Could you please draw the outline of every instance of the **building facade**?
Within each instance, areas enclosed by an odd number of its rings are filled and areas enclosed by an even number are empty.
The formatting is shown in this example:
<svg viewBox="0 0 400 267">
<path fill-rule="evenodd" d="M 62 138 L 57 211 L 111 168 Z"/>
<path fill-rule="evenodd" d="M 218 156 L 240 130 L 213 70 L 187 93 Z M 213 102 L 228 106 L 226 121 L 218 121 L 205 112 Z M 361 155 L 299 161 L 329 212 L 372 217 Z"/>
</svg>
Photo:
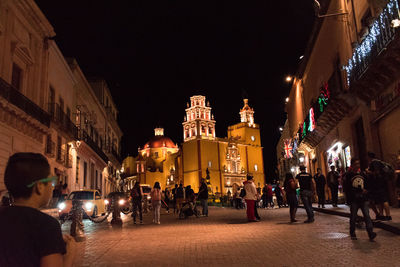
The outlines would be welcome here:
<svg viewBox="0 0 400 267">
<path fill-rule="evenodd" d="M 157 128 L 154 130 L 155 134 L 143 147 L 139 147 L 138 152 L 138 156 L 134 157 L 130 156 L 124 159 L 123 164 L 124 189 L 127 190 L 131 189 L 136 181 L 140 182 L 142 184 L 153 186 L 155 182 L 159 182 L 162 188 L 172 187 L 175 184 L 179 182 L 182 177 L 181 171 L 181 165 L 180 150 L 177 144 L 176 144 L 168 137 L 164 136 L 164 128 Z"/>
<path fill-rule="evenodd" d="M 45 154 L 51 166 L 51 172 L 59 177 L 60 182 L 67 183 L 70 191 L 86 188 L 97 188 L 106 193 L 116 187 L 118 172 L 121 166 L 119 162 L 120 141 L 122 133 L 116 122 L 117 110 L 108 89 L 103 89 L 109 97 L 111 105 L 106 105 L 98 98 L 98 92 L 101 92 L 96 83 L 90 84 L 77 65 L 76 61 L 65 59 L 57 44 L 52 40 L 55 35 L 53 28 L 33 0 L 0 1 L 0 167 L 0 190 L 5 189 L 4 180 L 4 170 L 9 156 L 17 152 L 33 152 Z M 108 106 L 112 106 L 113 122 L 107 112 Z"/>
<path fill-rule="evenodd" d="M 286 107 L 287 121 L 277 148 L 279 167 L 283 178 L 284 172 L 291 171 L 297 174 L 299 165 L 305 165 L 312 174 L 319 166 L 325 175 L 332 164 L 342 173 L 350 166 L 352 157 L 360 158 L 362 168 L 368 168 L 367 151 L 373 152 L 381 159 L 392 164 L 398 171 L 400 167 L 400 127 L 396 122 L 400 120 L 399 95 L 399 35 L 396 25 L 399 15 L 399 1 L 370 1 L 364 0 L 342 1 L 327 1 L 321 1 L 320 18 L 317 19 L 304 56 L 294 79 Z M 393 193 L 391 201 L 395 201 Z"/>
<path fill-rule="evenodd" d="M 247 98 L 244 101 L 244 106 L 240 111 L 241 122 L 228 127 L 227 132 L 227 138 L 219 138 L 215 136 L 215 121 L 209 104 L 206 100 L 205 96 L 192 96 L 187 106 L 186 115 L 183 122 L 184 138 L 181 154 L 182 159 L 183 179 L 184 184 L 190 184 L 193 188 L 198 189 L 200 184 L 201 178 L 206 178 L 209 185 L 209 190 L 214 194 L 227 194 L 228 191 L 232 193 L 242 186 L 247 174 L 254 175 L 256 186 L 262 186 L 265 181 L 263 160 L 259 125 L 254 123 L 254 113 L 253 109 L 249 107 Z"/>
</svg>

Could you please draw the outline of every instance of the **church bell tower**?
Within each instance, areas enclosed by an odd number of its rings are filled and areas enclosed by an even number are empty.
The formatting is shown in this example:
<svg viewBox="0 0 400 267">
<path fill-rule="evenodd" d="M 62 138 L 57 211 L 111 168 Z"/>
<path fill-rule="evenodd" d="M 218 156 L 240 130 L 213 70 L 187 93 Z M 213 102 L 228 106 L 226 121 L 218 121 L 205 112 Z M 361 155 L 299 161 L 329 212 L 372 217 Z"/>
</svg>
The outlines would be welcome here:
<svg viewBox="0 0 400 267">
<path fill-rule="evenodd" d="M 211 112 L 211 108 L 208 101 L 206 104 L 206 100 L 205 96 L 198 95 L 190 97 L 190 106 L 187 102 L 186 115 L 184 118 L 183 126 L 183 130 L 184 142 L 195 139 L 202 139 L 215 140 L 215 122 L 214 117 Z"/>
</svg>

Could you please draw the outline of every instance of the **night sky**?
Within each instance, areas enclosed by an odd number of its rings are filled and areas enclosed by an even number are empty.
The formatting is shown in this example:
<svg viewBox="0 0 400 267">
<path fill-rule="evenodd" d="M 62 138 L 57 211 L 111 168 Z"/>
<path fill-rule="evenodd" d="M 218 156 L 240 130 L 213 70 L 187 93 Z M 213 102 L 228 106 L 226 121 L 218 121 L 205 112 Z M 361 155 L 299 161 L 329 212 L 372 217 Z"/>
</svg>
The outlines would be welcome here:
<svg viewBox="0 0 400 267">
<path fill-rule="evenodd" d="M 162 126 L 166 135 L 179 145 L 183 139 L 182 126 L 186 105 L 191 95 L 202 94 L 209 100 L 215 117 L 217 137 L 227 137 L 227 126 L 240 122 L 239 112 L 244 97 L 249 99 L 249 105 L 255 109 L 255 122 L 260 124 L 265 166 L 268 181 L 272 176 L 276 155 L 275 147 L 279 137 L 278 127 L 285 122 L 284 101 L 291 88 L 284 80 L 285 75 L 294 73 L 304 52 L 314 20 L 312 0 L 215 1 L 197 1 L 191 0 L 175 1 L 79 0 L 58 1 L 50 0 L 35 0 L 55 29 L 56 35 L 55 40 L 65 56 L 76 58 L 86 76 L 103 77 L 108 83 L 115 102 L 119 110 L 119 124 L 124 134 L 122 141 L 122 153 L 124 157 L 129 154 L 135 156 L 139 146 L 143 146 L 154 133 L 155 126 Z"/>
</svg>

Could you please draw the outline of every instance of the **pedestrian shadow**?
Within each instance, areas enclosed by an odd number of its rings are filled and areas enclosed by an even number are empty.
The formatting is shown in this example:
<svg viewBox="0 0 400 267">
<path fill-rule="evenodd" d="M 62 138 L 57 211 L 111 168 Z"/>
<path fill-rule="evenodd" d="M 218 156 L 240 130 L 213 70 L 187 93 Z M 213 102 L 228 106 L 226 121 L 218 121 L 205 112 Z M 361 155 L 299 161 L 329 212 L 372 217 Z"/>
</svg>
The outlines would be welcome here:
<svg viewBox="0 0 400 267">
<path fill-rule="evenodd" d="M 369 254 L 373 252 L 380 248 L 380 246 L 381 246 L 379 242 L 375 241 L 372 242 L 367 239 L 361 239 L 359 238 L 358 240 L 352 241 L 353 245 L 353 248 L 365 254 Z"/>
<path fill-rule="evenodd" d="M 251 223 L 246 220 L 240 219 L 236 219 L 238 220 L 231 220 L 228 222 L 226 223 L 229 224 L 249 224 Z"/>
<path fill-rule="evenodd" d="M 288 221 L 290 222 L 277 222 L 276 225 L 295 225 L 300 223 L 295 223 Z"/>
</svg>

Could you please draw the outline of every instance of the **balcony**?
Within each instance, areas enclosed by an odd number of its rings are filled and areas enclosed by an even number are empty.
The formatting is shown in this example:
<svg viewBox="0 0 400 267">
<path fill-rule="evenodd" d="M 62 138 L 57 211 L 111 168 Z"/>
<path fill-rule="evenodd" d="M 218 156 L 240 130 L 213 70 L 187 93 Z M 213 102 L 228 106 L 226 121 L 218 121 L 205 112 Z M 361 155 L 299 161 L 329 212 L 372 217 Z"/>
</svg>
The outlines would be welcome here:
<svg viewBox="0 0 400 267">
<path fill-rule="evenodd" d="M 50 126 L 50 118 L 48 114 L 37 105 L 1 78 L 0 79 L 0 95 L 13 105 L 19 108 L 32 117 L 44 125 L 48 127 Z"/>
<path fill-rule="evenodd" d="M 88 135 L 86 131 L 82 130 L 79 131 L 78 139 L 83 141 L 94 151 L 95 151 L 104 162 L 107 163 L 109 160 L 107 156 L 103 151 L 98 145 L 96 142 L 94 142 L 92 138 Z"/>
<path fill-rule="evenodd" d="M 60 104 L 54 103 L 49 103 L 48 106 L 48 110 L 50 115 L 51 121 L 55 123 L 59 128 L 61 130 L 67 134 L 71 139 L 77 139 L 78 135 L 78 130 L 74 123 L 70 120 L 70 117 L 66 114 L 64 112 L 59 105 Z"/>
<path fill-rule="evenodd" d="M 392 21 L 399 18 L 399 0 L 390 0 L 382 12 L 369 28 L 369 33 L 361 43 L 356 47 L 352 56 L 345 67 L 347 78 L 347 84 L 351 90 L 362 99 L 367 102 L 377 97 L 400 73 L 400 40 L 397 28 L 392 27 Z"/>
</svg>

